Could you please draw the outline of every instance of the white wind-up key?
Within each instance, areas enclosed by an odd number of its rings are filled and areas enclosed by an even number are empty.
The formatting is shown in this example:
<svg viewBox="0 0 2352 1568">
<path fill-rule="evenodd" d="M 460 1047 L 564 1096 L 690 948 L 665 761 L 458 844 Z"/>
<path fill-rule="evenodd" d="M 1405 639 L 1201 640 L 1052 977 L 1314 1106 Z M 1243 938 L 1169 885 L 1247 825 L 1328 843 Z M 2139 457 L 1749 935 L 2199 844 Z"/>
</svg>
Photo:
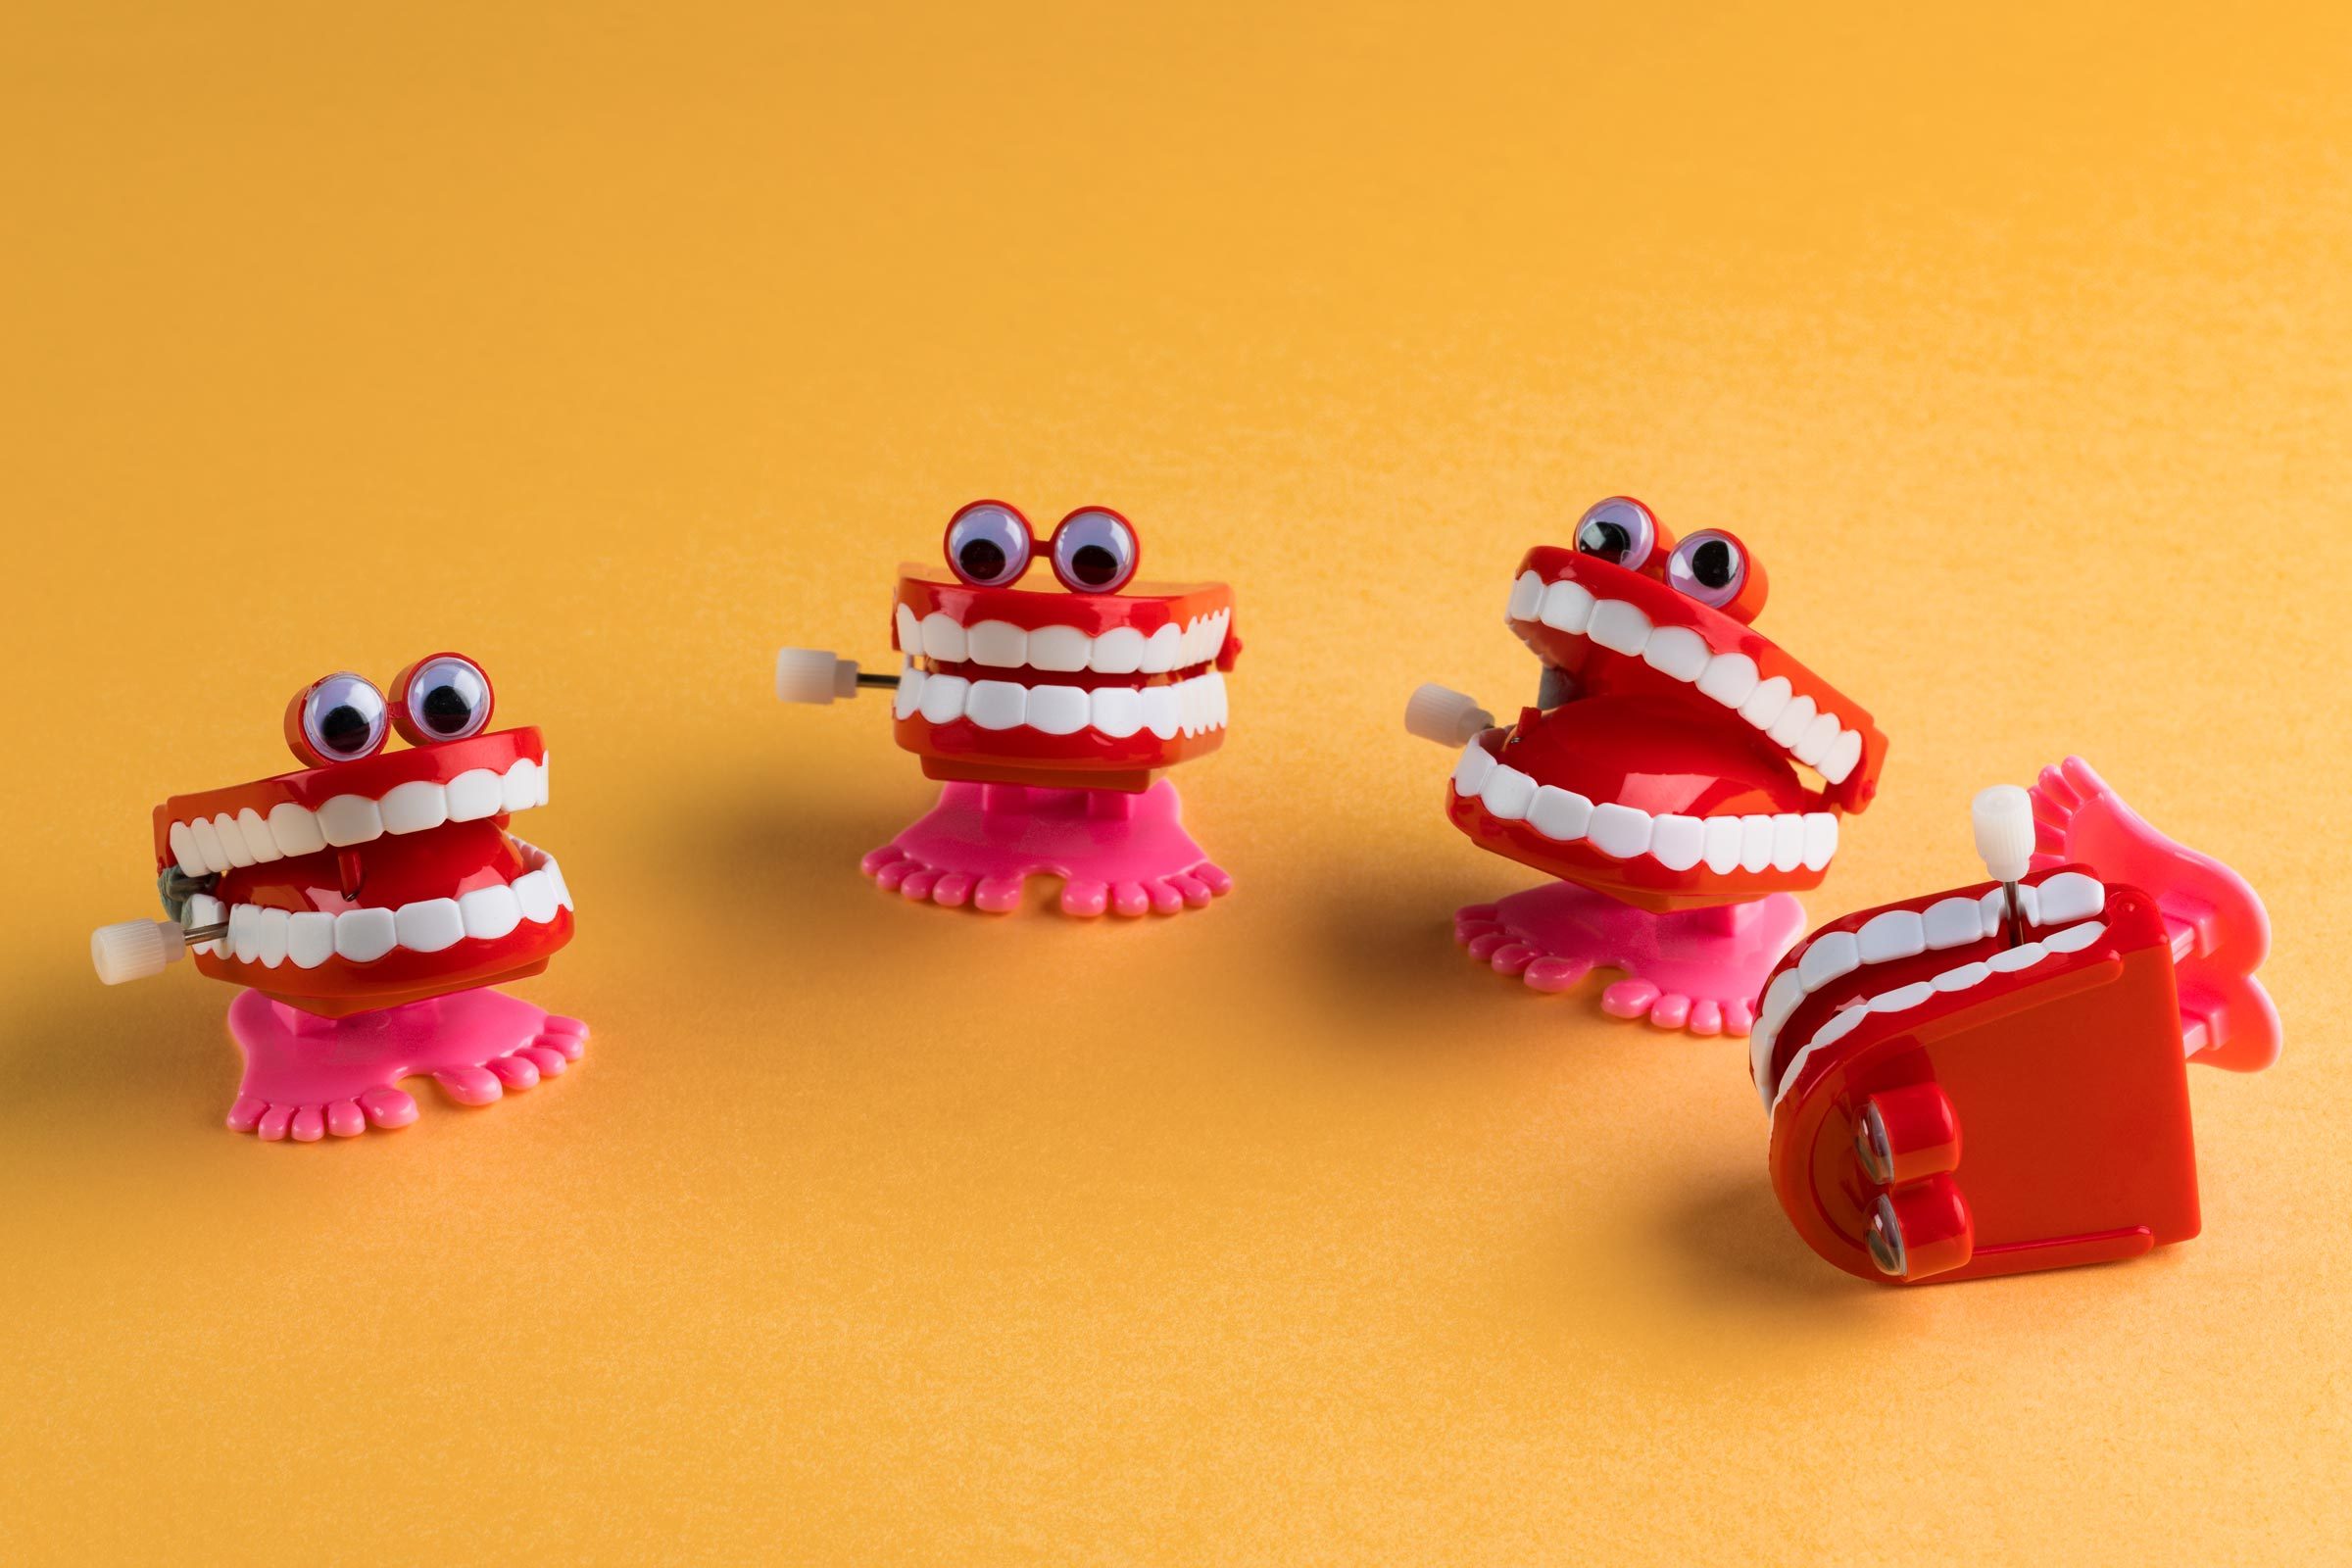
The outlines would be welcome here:
<svg viewBox="0 0 2352 1568">
<path fill-rule="evenodd" d="M 1494 717 L 1466 695 L 1436 683 L 1425 683 L 1410 695 L 1403 719 L 1407 733 L 1451 748 L 1458 748 L 1494 724 Z"/>
<path fill-rule="evenodd" d="M 2012 946 L 2022 938 L 2022 916 L 2017 883 L 2029 871 L 2036 841 L 2029 792 L 2015 785 L 1995 785 L 1979 792 L 1972 805 L 1972 823 L 1977 852 L 1985 863 L 1988 875 L 2002 883 L 2007 910 L 2007 937 Z"/>
<path fill-rule="evenodd" d="M 102 926 L 91 932 L 91 960 L 100 980 L 110 986 L 158 974 L 169 964 L 184 956 L 188 938 L 180 925 L 174 921 L 139 919 Z"/>
<path fill-rule="evenodd" d="M 775 668 L 775 691 L 779 700 L 789 703 L 823 705 L 855 697 L 860 687 L 895 689 L 900 683 L 899 675 L 864 673 L 855 662 L 841 659 L 829 651 L 795 648 L 779 649 Z"/>
</svg>

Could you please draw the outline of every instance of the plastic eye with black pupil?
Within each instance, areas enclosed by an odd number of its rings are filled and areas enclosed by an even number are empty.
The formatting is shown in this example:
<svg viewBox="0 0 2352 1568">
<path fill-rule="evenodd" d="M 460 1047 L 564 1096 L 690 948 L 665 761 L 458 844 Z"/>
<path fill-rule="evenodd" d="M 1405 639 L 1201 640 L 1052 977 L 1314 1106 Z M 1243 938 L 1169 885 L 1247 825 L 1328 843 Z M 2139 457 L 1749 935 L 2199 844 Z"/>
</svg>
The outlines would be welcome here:
<svg viewBox="0 0 2352 1568">
<path fill-rule="evenodd" d="M 450 655 L 432 660 L 415 670 L 405 681 L 405 709 L 411 723 L 403 730 L 426 741 L 447 741 L 466 738 L 480 731 L 489 719 L 492 703 L 490 685 L 480 669 L 468 661 Z"/>
<path fill-rule="evenodd" d="M 304 737 L 320 758 L 330 761 L 347 761 L 369 756 L 381 748 L 386 737 L 388 712 L 382 694 L 362 676 L 340 672 L 320 680 L 310 689 L 302 705 L 301 720 Z"/>
<path fill-rule="evenodd" d="M 958 511 L 948 527 L 945 549 L 948 564 L 961 581 L 976 587 L 1001 587 L 1018 579 L 1029 567 L 1033 546 L 1029 524 L 1017 511 L 1001 503 L 984 501 L 973 503 Z"/>
<path fill-rule="evenodd" d="M 1087 508 L 1070 514 L 1055 529 L 1052 542 L 1053 567 L 1058 579 L 1073 592 L 1115 593 L 1134 576 L 1141 551 L 1132 526 L 1116 513 L 1101 508 Z"/>
<path fill-rule="evenodd" d="M 1656 543 L 1656 523 L 1645 507 L 1630 498 L 1616 497 L 1599 502 L 1588 510 L 1578 521 L 1574 544 L 1579 553 L 1630 569 L 1639 569 L 1648 559 Z"/>
<path fill-rule="evenodd" d="M 1668 560 L 1666 574 L 1670 587 L 1698 602 L 1719 609 L 1739 597 L 1747 577 L 1747 559 L 1738 542 L 1726 534 L 1710 530 L 1690 535 L 1678 544 Z"/>
</svg>

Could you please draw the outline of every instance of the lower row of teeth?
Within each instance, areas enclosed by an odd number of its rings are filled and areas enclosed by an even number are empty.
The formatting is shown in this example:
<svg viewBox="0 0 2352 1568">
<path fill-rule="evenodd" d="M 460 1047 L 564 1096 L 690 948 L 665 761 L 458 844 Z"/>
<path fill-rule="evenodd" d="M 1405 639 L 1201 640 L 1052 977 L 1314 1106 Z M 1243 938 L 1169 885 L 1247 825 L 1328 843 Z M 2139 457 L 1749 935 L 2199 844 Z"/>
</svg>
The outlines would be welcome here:
<svg viewBox="0 0 2352 1568">
<path fill-rule="evenodd" d="M 1116 739 L 1149 730 L 1162 741 L 1221 729 L 1228 723 L 1228 699 L 1222 673 L 1212 672 L 1172 683 L 1144 686 L 1105 686 L 1091 689 L 1063 684 L 1025 685 L 1010 681 L 981 680 L 918 670 L 910 664 L 902 670 L 893 711 L 903 720 L 918 713 L 933 725 L 967 719 L 983 730 L 1034 729 L 1050 735 L 1068 735 L 1088 728 Z"/>
<path fill-rule="evenodd" d="M 429 954 L 445 950 L 464 940 L 499 940 L 526 921 L 544 925 L 574 906 L 555 858 L 549 857 L 512 883 L 473 890 L 460 896 L 413 902 L 394 908 L 370 907 L 331 914 L 323 911 L 290 911 L 247 904 L 226 906 L 211 895 L 199 894 L 190 899 L 186 922 L 194 928 L 227 921 L 227 937 L 195 945 L 192 952 L 275 968 L 286 962 L 302 969 L 315 968 L 332 956 L 359 963 L 371 962 L 398 949 Z"/>
</svg>

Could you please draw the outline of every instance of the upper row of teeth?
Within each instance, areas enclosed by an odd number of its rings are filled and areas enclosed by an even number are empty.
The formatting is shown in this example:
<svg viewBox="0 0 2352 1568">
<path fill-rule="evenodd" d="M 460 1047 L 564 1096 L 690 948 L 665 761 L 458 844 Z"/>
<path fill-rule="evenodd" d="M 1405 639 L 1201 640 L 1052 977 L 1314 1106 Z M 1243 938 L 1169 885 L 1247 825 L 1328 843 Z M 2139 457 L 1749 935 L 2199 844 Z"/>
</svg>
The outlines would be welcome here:
<svg viewBox="0 0 2352 1568">
<path fill-rule="evenodd" d="M 193 877 L 368 842 L 384 835 L 424 831 L 450 821 L 476 820 L 547 804 L 547 762 L 520 759 L 502 774 L 486 768 L 469 769 L 445 784 L 420 780 L 399 784 L 378 799 L 347 794 L 333 797 L 314 810 L 291 802 L 279 803 L 266 817 L 254 808 L 171 823 L 168 838 L 178 869 Z"/>
<path fill-rule="evenodd" d="M 1475 738 L 1465 749 L 1451 778 L 1457 795 L 1480 800 L 1488 814 L 1502 820 L 1524 820 L 1545 837 L 1565 843 L 1585 840 L 1619 860 L 1646 855 L 1677 872 L 1704 863 L 1717 874 L 1826 868 L 1838 848 L 1838 818 L 1829 812 L 1699 816 L 1649 813 L 1622 804 L 1595 804 L 1581 794 L 1550 785 L 1539 786 L 1531 775 L 1500 763 Z"/>
<path fill-rule="evenodd" d="M 1780 1029 L 1805 997 L 1861 967 L 1915 957 L 1927 952 L 1961 947 L 1999 936 L 2007 913 L 2003 890 L 1996 887 L 1977 899 L 1956 895 L 1939 900 L 1923 911 L 1904 908 L 1884 910 L 1855 931 L 1829 931 L 1813 939 L 1765 990 L 1750 1036 L 1751 1075 L 1769 1106 L 1778 1101 L 1766 1078 Z M 2023 918 L 2032 926 L 2062 926 L 2103 913 L 2105 885 L 2084 873 L 2068 871 L 2055 874 L 2038 884 L 2017 885 Z"/>
<path fill-rule="evenodd" d="M 1857 1028 L 1866 1015 L 1894 1013 L 1914 1008 L 1936 995 L 1958 993 L 1982 983 L 1994 974 L 2010 974 L 2029 969 L 2050 956 L 2079 952 L 2096 942 L 2106 929 L 2102 921 L 2088 920 L 2056 932 L 2046 938 L 1997 950 L 1983 960 L 1972 961 L 1940 973 L 1928 980 L 1914 982 L 1848 1004 L 1824 1021 L 1801 1050 L 1794 1054 L 1766 1102 L 1774 1113 L 1811 1055 L 1837 1043 Z"/>
<path fill-rule="evenodd" d="M 1132 627 L 1119 627 L 1092 636 L 1074 626 L 1058 625 L 1027 629 L 1000 620 L 984 620 L 967 628 L 940 611 L 919 618 L 903 603 L 895 610 L 898 638 L 903 654 L 950 662 L 972 662 L 1006 668 L 1030 667 L 1056 672 L 1092 671 L 1103 674 L 1162 673 L 1215 661 L 1227 640 L 1232 612 L 1227 609 L 1194 618 L 1181 628 L 1171 622 L 1147 635 Z"/>
<path fill-rule="evenodd" d="M 1731 710 L 1833 784 L 1842 784 L 1858 764 L 1864 745 L 1860 730 L 1844 728 L 1836 714 L 1819 709 L 1813 697 L 1797 696 L 1786 676 L 1762 677 L 1755 662 L 1743 653 L 1713 654 L 1698 632 L 1680 626 L 1654 626 L 1641 608 L 1627 602 L 1597 598 L 1575 581 L 1545 582 L 1531 569 L 1514 580 L 1508 607 L 1509 617 L 1584 636 L 1626 657 L 1639 657 L 1655 669 L 1684 682 Z"/>
<path fill-rule="evenodd" d="M 1113 686 L 1092 688 L 1055 684 L 1034 685 L 921 672 L 909 664 L 901 673 L 893 711 L 902 720 L 918 713 L 934 725 L 966 717 L 982 729 L 1006 730 L 1025 726 L 1051 735 L 1067 735 L 1089 727 L 1112 738 L 1124 738 L 1146 728 L 1163 741 L 1224 728 L 1229 719 L 1228 699 L 1222 674 L 1214 671 L 1176 682 L 1143 687 Z"/>
<path fill-rule="evenodd" d="M 200 893 L 189 900 L 187 921 L 192 928 L 227 922 L 227 937 L 194 945 L 192 952 L 275 967 L 289 961 L 303 969 L 315 968 L 332 956 L 363 963 L 376 960 L 397 948 L 427 954 L 440 952 L 465 939 L 498 940 L 526 920 L 543 925 L 555 919 L 557 910 L 574 907 L 555 858 L 541 855 L 539 865 L 510 883 L 475 889 L 458 897 L 416 901 L 394 908 L 372 907 L 340 912 L 291 911 L 247 904 L 225 906 L 214 896 Z"/>
</svg>

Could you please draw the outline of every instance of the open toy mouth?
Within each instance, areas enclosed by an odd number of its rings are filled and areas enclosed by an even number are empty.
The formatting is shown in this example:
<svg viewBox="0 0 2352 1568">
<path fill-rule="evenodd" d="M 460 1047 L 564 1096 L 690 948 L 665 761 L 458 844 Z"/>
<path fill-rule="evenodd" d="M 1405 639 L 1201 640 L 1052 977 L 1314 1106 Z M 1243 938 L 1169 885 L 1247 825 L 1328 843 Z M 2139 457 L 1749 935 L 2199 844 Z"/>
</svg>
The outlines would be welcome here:
<svg viewBox="0 0 2352 1568">
<path fill-rule="evenodd" d="M 511 816 L 547 802 L 547 754 L 537 729 L 520 728 L 314 768 L 235 787 L 172 798 L 155 811 L 157 868 L 211 882 L 190 900 L 189 925 L 228 924 L 226 938 L 194 948 L 198 968 L 318 1014 L 339 1016 L 535 973 L 572 935 L 572 899 L 554 858 L 507 831 Z"/>
<path fill-rule="evenodd" d="M 903 568 L 897 591 L 895 640 L 905 659 L 894 710 L 898 743 L 924 758 L 925 773 L 937 778 L 1140 790 L 1152 772 L 1220 746 L 1229 714 L 1224 676 L 1238 655 L 1230 590 L 1223 585 L 1139 586 L 1114 596 L 982 588 L 932 577 L 912 566 Z"/>
<path fill-rule="evenodd" d="M 1507 621 L 1546 668 L 1542 705 L 1469 742 L 1452 778 L 1448 812 L 1459 827 L 1488 848 L 1640 905 L 1659 909 L 1736 902 L 1816 885 L 1838 850 L 1839 814 L 1868 805 L 1886 747 L 1867 713 L 1742 622 L 1688 598 L 1659 580 L 1567 549 L 1540 546 L 1525 557 L 1510 592 Z M 1822 781 L 1808 788 L 1799 766 Z"/>
</svg>

